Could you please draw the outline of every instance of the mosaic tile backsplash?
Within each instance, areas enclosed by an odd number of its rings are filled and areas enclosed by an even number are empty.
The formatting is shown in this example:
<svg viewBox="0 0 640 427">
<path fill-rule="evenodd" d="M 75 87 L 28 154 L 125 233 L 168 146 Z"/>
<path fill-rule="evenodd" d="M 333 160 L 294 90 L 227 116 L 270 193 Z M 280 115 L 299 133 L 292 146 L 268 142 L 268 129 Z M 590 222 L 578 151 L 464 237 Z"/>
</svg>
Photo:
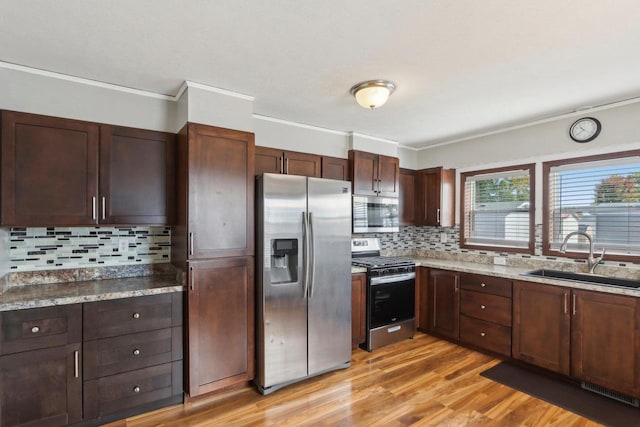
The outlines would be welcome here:
<svg viewBox="0 0 640 427">
<path fill-rule="evenodd" d="M 81 227 L 11 228 L 8 233 L 9 259 L 9 268 L 11 272 L 113 266 L 120 266 L 140 264 L 169 263 L 171 253 L 171 228 L 163 226 L 149 226 L 99 227 Z"/>
</svg>

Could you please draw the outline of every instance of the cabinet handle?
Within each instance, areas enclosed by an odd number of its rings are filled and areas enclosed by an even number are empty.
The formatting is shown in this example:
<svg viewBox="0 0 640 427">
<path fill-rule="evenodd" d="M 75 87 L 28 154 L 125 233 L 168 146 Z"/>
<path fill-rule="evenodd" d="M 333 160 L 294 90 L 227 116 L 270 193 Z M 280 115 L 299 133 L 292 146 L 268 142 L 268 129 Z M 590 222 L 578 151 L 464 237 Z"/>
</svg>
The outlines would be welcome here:
<svg viewBox="0 0 640 427">
<path fill-rule="evenodd" d="M 74 376 L 75 378 L 79 378 L 79 351 L 74 351 Z"/>
<path fill-rule="evenodd" d="M 133 353 L 134 357 L 135 356 L 141 355 L 139 354 L 141 353 L 139 349 L 134 349 L 132 353 Z"/>
<path fill-rule="evenodd" d="M 190 232 L 189 235 L 189 255 L 192 256 L 194 252 L 194 237 L 193 232 Z"/>
<path fill-rule="evenodd" d="M 284 157 L 282 156 L 283 157 L 279 157 L 280 165 L 280 173 L 283 174 L 285 173 L 284 161 Z"/>
<path fill-rule="evenodd" d="M 288 158 L 285 158 L 285 169 L 284 173 L 287 174 L 289 174 L 288 167 Z"/>
<path fill-rule="evenodd" d="M 572 313 L 575 317 L 577 311 L 576 308 L 576 297 L 575 292 L 572 297 Z"/>
<path fill-rule="evenodd" d="M 440 208 L 438 208 L 436 212 L 437 216 L 437 223 L 439 226 L 440 222 Z"/>
<path fill-rule="evenodd" d="M 563 305 L 563 310 L 564 314 L 568 314 L 568 293 L 566 292 L 562 295 L 564 296 Z"/>
<path fill-rule="evenodd" d="M 486 335 L 486 333 L 485 332 L 481 332 L 480 335 L 481 337 L 485 337 Z"/>
<path fill-rule="evenodd" d="M 133 392 L 135 393 L 139 393 L 141 391 L 139 386 L 134 386 L 133 388 Z"/>
<path fill-rule="evenodd" d="M 136 313 L 133 313 L 132 317 L 135 319 L 139 319 L 140 318 L 140 314 L 138 312 L 134 312 Z"/>
<path fill-rule="evenodd" d="M 96 196 L 93 196 L 92 199 L 92 219 L 95 220 L 96 220 Z"/>
<path fill-rule="evenodd" d="M 485 283 L 481 283 L 480 287 L 481 286 L 483 288 L 487 287 L 486 286 L 486 284 Z"/>
<path fill-rule="evenodd" d="M 458 292 L 459 290 L 459 278 L 457 275 L 455 278 L 454 292 Z"/>
<path fill-rule="evenodd" d="M 486 306 L 485 305 L 481 305 L 480 307 L 482 310 L 486 309 Z"/>
<path fill-rule="evenodd" d="M 189 267 L 190 277 L 190 290 L 193 291 L 194 291 L 195 286 L 194 285 L 194 269 L 193 267 Z"/>
<path fill-rule="evenodd" d="M 379 179 L 377 180 L 378 184 L 378 194 L 382 193 L 381 192 L 381 180 Z"/>
<path fill-rule="evenodd" d="M 39 332 L 40 330 L 41 329 L 37 326 L 33 326 L 31 329 L 31 332 L 34 333 L 34 334 Z"/>
<path fill-rule="evenodd" d="M 106 218 L 106 198 L 104 195 L 101 199 L 102 209 L 102 219 L 105 220 Z"/>
</svg>

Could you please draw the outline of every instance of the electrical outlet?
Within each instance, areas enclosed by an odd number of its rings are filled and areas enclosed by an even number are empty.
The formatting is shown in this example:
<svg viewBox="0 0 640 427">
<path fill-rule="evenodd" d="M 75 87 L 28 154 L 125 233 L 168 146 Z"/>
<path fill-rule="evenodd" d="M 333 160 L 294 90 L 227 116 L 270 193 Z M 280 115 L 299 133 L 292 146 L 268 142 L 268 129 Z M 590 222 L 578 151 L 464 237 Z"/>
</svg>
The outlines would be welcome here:
<svg viewBox="0 0 640 427">
<path fill-rule="evenodd" d="M 129 248 L 129 243 L 127 239 L 119 239 L 118 244 L 118 249 L 120 253 L 128 252 Z"/>
<path fill-rule="evenodd" d="M 504 257 L 494 257 L 493 260 L 494 264 L 497 265 L 506 265 L 506 258 Z"/>
</svg>

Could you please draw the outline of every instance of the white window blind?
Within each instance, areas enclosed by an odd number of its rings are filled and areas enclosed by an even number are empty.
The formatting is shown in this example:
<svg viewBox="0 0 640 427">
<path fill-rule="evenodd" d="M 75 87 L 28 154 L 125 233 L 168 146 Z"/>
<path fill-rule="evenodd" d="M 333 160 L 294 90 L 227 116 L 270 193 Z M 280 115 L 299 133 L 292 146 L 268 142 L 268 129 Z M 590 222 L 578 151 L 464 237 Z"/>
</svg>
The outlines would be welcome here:
<svg viewBox="0 0 640 427">
<path fill-rule="evenodd" d="M 530 248 L 531 199 L 530 170 L 511 170 L 493 171 L 489 173 L 464 173 L 464 226 L 463 243 L 467 245 L 492 246 L 511 248 Z"/>
<path fill-rule="evenodd" d="M 594 240 L 597 251 L 604 247 L 609 254 L 640 255 L 640 157 L 626 157 L 596 162 L 565 164 L 549 168 L 549 207 L 548 212 L 550 249 L 558 250 L 565 236 L 574 231 L 581 231 L 590 235 Z M 568 251 L 584 252 L 589 250 L 587 238 L 575 236 L 569 239 Z"/>
</svg>

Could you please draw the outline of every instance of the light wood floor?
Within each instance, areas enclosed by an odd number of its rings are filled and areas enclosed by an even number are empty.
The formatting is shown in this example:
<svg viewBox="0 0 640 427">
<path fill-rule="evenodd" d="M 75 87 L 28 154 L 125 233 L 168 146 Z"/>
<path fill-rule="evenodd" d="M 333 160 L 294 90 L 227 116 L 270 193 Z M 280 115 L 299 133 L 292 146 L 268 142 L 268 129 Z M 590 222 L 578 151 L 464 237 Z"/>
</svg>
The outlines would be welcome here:
<svg viewBox="0 0 640 427">
<path fill-rule="evenodd" d="M 385 426 L 554 426 L 571 427 L 600 425 L 572 413 L 484 378 L 478 374 L 500 362 L 496 359 L 424 334 L 418 334 L 414 339 L 382 348 L 371 353 L 361 350 L 354 351 L 351 368 L 326 374 L 282 389 L 268 396 L 261 396 L 251 387 L 201 399 L 113 423 L 109 427 L 184 426 Z"/>
</svg>

